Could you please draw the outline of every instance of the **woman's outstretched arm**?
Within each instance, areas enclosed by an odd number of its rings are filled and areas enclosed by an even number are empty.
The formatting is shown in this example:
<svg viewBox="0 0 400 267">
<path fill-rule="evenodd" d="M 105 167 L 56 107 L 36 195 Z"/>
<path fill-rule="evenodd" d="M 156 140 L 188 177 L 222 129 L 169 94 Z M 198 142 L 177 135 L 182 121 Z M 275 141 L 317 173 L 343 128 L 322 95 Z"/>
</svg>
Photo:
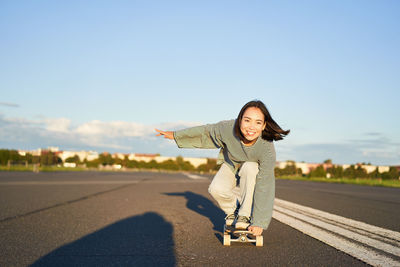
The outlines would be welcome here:
<svg viewBox="0 0 400 267">
<path fill-rule="evenodd" d="M 221 148 L 222 144 L 219 128 L 219 124 L 206 124 L 208 125 L 197 126 L 176 131 L 163 131 L 156 129 L 154 129 L 158 132 L 157 136 L 163 136 L 168 139 L 175 140 L 178 147 L 181 148 Z"/>
<path fill-rule="evenodd" d="M 163 131 L 156 129 L 154 130 L 158 132 L 159 133 L 155 136 L 164 136 L 164 138 L 173 140 L 174 139 L 173 132 L 171 131 Z"/>
</svg>

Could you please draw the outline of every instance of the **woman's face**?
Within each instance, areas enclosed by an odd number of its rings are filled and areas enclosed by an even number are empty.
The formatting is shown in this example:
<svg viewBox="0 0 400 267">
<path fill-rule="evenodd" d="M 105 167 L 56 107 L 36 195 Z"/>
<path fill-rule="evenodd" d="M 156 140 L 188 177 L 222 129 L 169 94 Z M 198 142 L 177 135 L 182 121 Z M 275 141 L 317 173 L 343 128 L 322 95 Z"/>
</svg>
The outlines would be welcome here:
<svg viewBox="0 0 400 267">
<path fill-rule="evenodd" d="M 244 113 L 241 121 L 240 128 L 242 134 L 245 138 L 245 140 L 241 140 L 247 145 L 251 145 L 254 144 L 257 140 L 257 139 L 262 133 L 262 132 L 265 128 L 266 124 L 263 113 L 262 113 L 260 109 L 255 107 L 250 107 L 246 109 Z"/>
</svg>

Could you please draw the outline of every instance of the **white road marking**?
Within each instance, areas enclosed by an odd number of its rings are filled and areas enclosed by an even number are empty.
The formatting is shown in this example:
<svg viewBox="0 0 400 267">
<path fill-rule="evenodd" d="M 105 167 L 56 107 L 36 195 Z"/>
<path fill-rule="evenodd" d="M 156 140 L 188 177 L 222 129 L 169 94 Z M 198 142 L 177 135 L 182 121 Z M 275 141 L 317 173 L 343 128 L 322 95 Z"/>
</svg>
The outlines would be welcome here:
<svg viewBox="0 0 400 267">
<path fill-rule="evenodd" d="M 349 226 L 353 228 L 358 228 L 368 232 L 370 232 L 399 241 L 400 243 L 400 233 L 398 232 L 371 225 L 366 223 L 350 219 L 340 216 L 308 207 L 276 198 L 275 200 L 275 204 L 281 207 L 289 208 L 289 209 L 301 211 L 304 213 L 312 214 L 324 219 L 339 223 L 343 225 Z"/>
<path fill-rule="evenodd" d="M 276 198 L 273 214 L 273 218 L 325 243 L 338 249 L 373 266 L 400 266 L 400 262 L 394 258 L 400 257 L 400 233 L 336 215 L 325 212 Z M 389 254 L 395 256 L 390 258 Z"/>
<path fill-rule="evenodd" d="M 194 180 L 201 179 L 206 179 L 208 178 L 204 177 L 198 175 L 186 173 L 183 173 L 184 175 L 191 179 L 196 179 Z"/>
</svg>

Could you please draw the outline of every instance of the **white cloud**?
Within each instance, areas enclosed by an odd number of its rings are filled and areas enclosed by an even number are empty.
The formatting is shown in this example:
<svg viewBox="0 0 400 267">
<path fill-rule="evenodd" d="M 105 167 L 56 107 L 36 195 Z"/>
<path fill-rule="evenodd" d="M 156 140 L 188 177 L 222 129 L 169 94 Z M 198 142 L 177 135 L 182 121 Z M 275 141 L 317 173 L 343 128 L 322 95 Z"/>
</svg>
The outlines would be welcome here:
<svg viewBox="0 0 400 267">
<path fill-rule="evenodd" d="M 77 127 L 74 131 L 79 134 L 88 136 L 99 135 L 105 135 L 109 137 L 132 136 L 143 136 L 146 134 L 145 127 L 146 126 L 135 123 L 117 121 L 111 122 L 104 122 L 97 120 L 85 123 Z"/>
<path fill-rule="evenodd" d="M 159 150 L 166 151 L 171 150 L 173 146 L 165 146 L 166 140 L 159 138 L 157 142 L 155 128 L 166 130 L 174 130 L 180 128 L 185 128 L 201 124 L 192 122 L 176 122 L 164 123 L 157 125 L 148 125 L 132 122 L 117 121 L 105 122 L 97 120 L 88 122 L 72 127 L 71 120 L 64 118 L 41 118 L 37 120 L 30 120 L 22 118 L 8 118 L 0 114 L 0 146 L 8 148 L 44 148 L 48 146 L 58 146 L 64 149 L 76 148 L 81 149 L 109 150 L 131 152 L 145 152 L 150 151 L 160 153 Z"/>
<path fill-rule="evenodd" d="M 345 164 L 353 164 L 363 162 L 371 162 L 372 164 L 385 165 L 400 165 L 400 144 L 392 141 L 391 139 L 382 134 L 376 134 L 370 135 L 370 139 L 358 139 L 348 140 L 341 142 L 336 142 L 328 143 L 328 141 L 323 143 L 309 143 L 305 144 L 285 143 L 285 140 L 277 142 L 276 147 L 278 160 L 290 160 L 312 162 L 320 163 L 327 159 L 332 159 L 334 163 Z M 379 135 L 379 139 L 375 138 Z"/>
<path fill-rule="evenodd" d="M 6 102 L 0 102 L 0 106 L 15 107 L 17 107 L 18 109 L 19 105 L 18 104 Z"/>
<path fill-rule="evenodd" d="M 191 127 L 193 126 L 200 125 L 200 123 L 186 122 L 179 122 L 165 123 L 158 125 L 146 125 L 138 123 L 132 122 L 117 121 L 105 122 L 95 120 L 82 124 L 72 131 L 83 136 L 99 136 L 116 137 L 114 138 L 123 137 L 141 137 L 145 138 L 156 134 L 154 129 L 158 128 L 166 130 L 171 130 L 179 128 Z"/>
<path fill-rule="evenodd" d="M 70 128 L 71 121 L 68 119 L 64 118 L 52 119 L 48 119 L 48 118 L 43 120 L 46 126 L 46 129 L 49 131 L 62 132 L 68 132 L 70 131 L 69 127 Z"/>
</svg>

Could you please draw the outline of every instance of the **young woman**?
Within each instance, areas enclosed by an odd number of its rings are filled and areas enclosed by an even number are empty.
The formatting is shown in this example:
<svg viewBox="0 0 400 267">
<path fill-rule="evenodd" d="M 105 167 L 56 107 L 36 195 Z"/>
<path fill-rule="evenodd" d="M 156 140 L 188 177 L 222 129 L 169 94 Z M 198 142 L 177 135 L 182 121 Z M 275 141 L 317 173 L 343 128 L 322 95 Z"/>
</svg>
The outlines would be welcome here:
<svg viewBox="0 0 400 267">
<path fill-rule="evenodd" d="M 236 120 L 222 121 L 218 123 L 199 126 L 173 132 L 157 130 L 158 135 L 175 141 L 179 148 L 220 148 L 218 160 L 222 165 L 209 186 L 209 192 L 215 199 L 221 208 L 226 214 L 226 225 L 232 225 L 236 220 L 235 227 L 250 230 L 256 235 L 261 235 L 263 230 L 268 227 L 272 217 L 273 204 L 275 193 L 275 183 L 274 170 L 276 159 L 273 141 L 280 140 L 291 131 L 284 131 L 272 118 L 265 105 L 260 101 L 256 100 L 249 102 L 243 106 Z M 234 190 L 239 178 L 240 198 L 236 197 Z"/>
</svg>

